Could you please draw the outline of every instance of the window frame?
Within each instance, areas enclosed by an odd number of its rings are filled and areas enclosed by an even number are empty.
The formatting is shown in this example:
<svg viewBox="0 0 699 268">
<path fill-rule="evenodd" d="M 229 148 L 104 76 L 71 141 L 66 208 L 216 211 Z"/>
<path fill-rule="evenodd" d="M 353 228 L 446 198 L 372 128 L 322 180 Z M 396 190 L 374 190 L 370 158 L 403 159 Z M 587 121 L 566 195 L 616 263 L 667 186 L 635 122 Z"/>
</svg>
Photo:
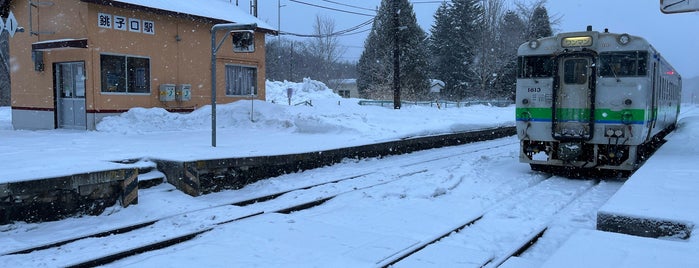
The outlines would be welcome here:
<svg viewBox="0 0 699 268">
<path fill-rule="evenodd" d="M 233 64 L 225 64 L 224 72 L 225 78 L 225 96 L 232 97 L 237 97 L 258 96 L 259 92 L 259 87 L 257 79 L 258 79 L 258 67 L 253 65 Z M 241 94 L 233 94 L 237 91 L 235 88 L 231 88 L 231 83 L 230 79 L 234 74 L 230 73 L 231 69 L 228 68 L 239 68 L 242 70 L 248 69 L 253 71 L 253 76 L 250 80 L 253 84 L 254 91 L 251 95 L 249 91 L 242 90 Z"/>
<path fill-rule="evenodd" d="M 100 70 L 100 93 L 108 95 L 137 95 L 150 96 L 153 91 L 153 85 L 151 79 L 152 70 L 151 57 L 126 54 L 110 53 L 100 53 L 100 64 L 99 62 Z M 104 69 L 102 56 L 115 57 L 119 57 L 123 59 L 123 77 L 120 77 L 124 83 L 124 91 L 110 91 L 106 90 L 106 75 L 103 73 Z M 144 86 L 147 90 L 147 92 L 134 92 L 133 87 L 136 87 L 136 84 L 140 84 L 139 81 L 130 81 L 136 79 L 129 79 L 129 58 L 134 59 L 145 60 L 147 64 L 145 72 L 146 78 L 143 82 L 146 84 Z M 134 72 L 139 72 L 142 70 L 134 70 Z"/>
<path fill-rule="evenodd" d="M 550 54 L 544 55 L 534 55 L 518 56 L 517 73 L 517 78 L 529 79 L 544 78 L 552 78 L 554 71 L 554 56 Z"/>
</svg>

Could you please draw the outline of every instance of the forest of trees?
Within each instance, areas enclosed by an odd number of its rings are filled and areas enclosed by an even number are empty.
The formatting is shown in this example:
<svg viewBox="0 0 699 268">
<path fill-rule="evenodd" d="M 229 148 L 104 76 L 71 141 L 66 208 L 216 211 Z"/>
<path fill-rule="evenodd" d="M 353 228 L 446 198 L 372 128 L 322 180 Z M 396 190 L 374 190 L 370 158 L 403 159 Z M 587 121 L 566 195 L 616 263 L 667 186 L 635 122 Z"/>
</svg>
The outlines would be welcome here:
<svg viewBox="0 0 699 268">
<path fill-rule="evenodd" d="M 270 39 L 267 44 L 267 75 L 269 80 L 297 80 L 308 77 L 328 83 L 332 79 L 357 78 L 360 97 L 372 99 L 393 99 L 394 40 L 398 39 L 401 98 L 405 100 L 428 100 L 429 78 L 444 81 L 445 85 L 440 98 L 447 100 L 514 98 L 516 78 L 516 48 L 525 41 L 552 35 L 551 22 L 545 7 L 546 0 L 539 0 L 531 4 L 516 3 L 514 9 L 506 10 L 506 0 L 453 0 L 443 2 L 434 15 L 434 22 L 429 32 L 425 32 L 417 23 L 412 5 L 409 0 L 382 0 L 375 18 L 371 21 L 372 27 L 364 44 L 364 50 L 357 64 L 339 60 L 343 51 L 334 36 L 334 23 L 329 18 L 317 18 L 314 33 L 304 42 L 281 39 Z M 398 5 L 398 25 L 394 25 L 394 4 Z"/>
</svg>

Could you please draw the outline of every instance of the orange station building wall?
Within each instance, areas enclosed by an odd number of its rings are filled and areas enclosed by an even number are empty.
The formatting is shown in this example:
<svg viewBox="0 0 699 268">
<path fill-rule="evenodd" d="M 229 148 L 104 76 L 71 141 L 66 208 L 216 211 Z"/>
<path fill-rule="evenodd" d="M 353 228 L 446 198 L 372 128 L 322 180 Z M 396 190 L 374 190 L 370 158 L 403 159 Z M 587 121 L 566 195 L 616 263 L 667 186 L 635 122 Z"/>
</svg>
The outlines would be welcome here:
<svg viewBox="0 0 699 268">
<path fill-rule="evenodd" d="M 51 129 L 59 127 L 58 118 L 55 63 L 84 62 L 85 96 L 85 129 L 93 129 L 103 117 L 122 113 L 133 107 L 161 107 L 174 112 L 188 112 L 211 103 L 211 27 L 217 23 L 228 23 L 184 14 L 176 14 L 150 9 L 123 8 L 74 0 L 42 0 L 42 5 L 32 6 L 26 1 L 12 1 L 10 8 L 19 24 L 26 31 L 16 33 L 10 40 L 11 84 L 11 103 L 14 129 Z M 265 32 L 255 31 L 255 48 L 253 53 L 234 53 L 231 38 L 226 31 L 217 32 L 217 43 L 226 35 L 226 40 L 217 53 L 216 67 L 217 103 L 227 103 L 242 99 L 250 99 L 252 96 L 226 96 L 226 65 L 230 64 L 256 68 L 256 80 L 257 94 L 251 98 L 265 100 Z M 125 93 L 103 92 L 102 88 L 100 58 L 102 54 L 148 58 L 150 62 L 150 93 Z M 98 27 L 99 13 L 151 22 L 155 26 L 151 34 Z M 191 99 L 187 101 L 160 101 L 160 84 L 191 84 Z M 43 54 L 43 71 L 36 71 L 33 50 L 41 50 Z"/>
</svg>

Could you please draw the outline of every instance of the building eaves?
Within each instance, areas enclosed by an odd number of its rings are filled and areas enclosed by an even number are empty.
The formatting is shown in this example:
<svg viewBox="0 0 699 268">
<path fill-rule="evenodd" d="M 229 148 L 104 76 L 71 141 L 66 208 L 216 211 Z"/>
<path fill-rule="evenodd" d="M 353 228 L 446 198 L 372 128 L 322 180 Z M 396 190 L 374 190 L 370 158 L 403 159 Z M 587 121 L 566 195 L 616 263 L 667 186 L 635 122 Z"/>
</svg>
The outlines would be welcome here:
<svg viewBox="0 0 699 268">
<path fill-rule="evenodd" d="M 164 14 L 168 14 L 213 22 L 214 23 L 226 23 L 257 24 L 257 30 L 267 33 L 274 34 L 278 34 L 278 31 L 262 20 L 244 12 L 238 7 L 226 0 L 200 0 L 196 1 L 190 0 L 120 0 L 116 1 L 104 0 L 79 0 L 83 2 L 112 6 L 118 8 L 142 10 L 149 12 Z"/>
</svg>

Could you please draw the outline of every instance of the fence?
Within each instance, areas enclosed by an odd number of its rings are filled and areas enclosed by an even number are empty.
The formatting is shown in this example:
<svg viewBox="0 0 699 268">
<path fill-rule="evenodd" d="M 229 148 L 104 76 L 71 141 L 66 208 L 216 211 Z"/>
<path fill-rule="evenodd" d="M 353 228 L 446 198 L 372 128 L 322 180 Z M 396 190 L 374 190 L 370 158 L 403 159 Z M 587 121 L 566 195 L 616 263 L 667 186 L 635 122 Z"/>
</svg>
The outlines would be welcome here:
<svg viewBox="0 0 699 268">
<path fill-rule="evenodd" d="M 485 105 L 489 106 L 506 107 L 515 103 L 511 100 L 470 100 L 468 101 L 457 101 L 459 102 L 451 101 L 401 101 L 402 106 L 408 105 L 419 106 L 442 108 L 457 108 L 470 106 L 477 105 Z M 360 100 L 359 105 L 367 106 L 371 105 L 376 106 L 389 107 L 393 107 L 394 102 L 390 100 Z"/>
</svg>

